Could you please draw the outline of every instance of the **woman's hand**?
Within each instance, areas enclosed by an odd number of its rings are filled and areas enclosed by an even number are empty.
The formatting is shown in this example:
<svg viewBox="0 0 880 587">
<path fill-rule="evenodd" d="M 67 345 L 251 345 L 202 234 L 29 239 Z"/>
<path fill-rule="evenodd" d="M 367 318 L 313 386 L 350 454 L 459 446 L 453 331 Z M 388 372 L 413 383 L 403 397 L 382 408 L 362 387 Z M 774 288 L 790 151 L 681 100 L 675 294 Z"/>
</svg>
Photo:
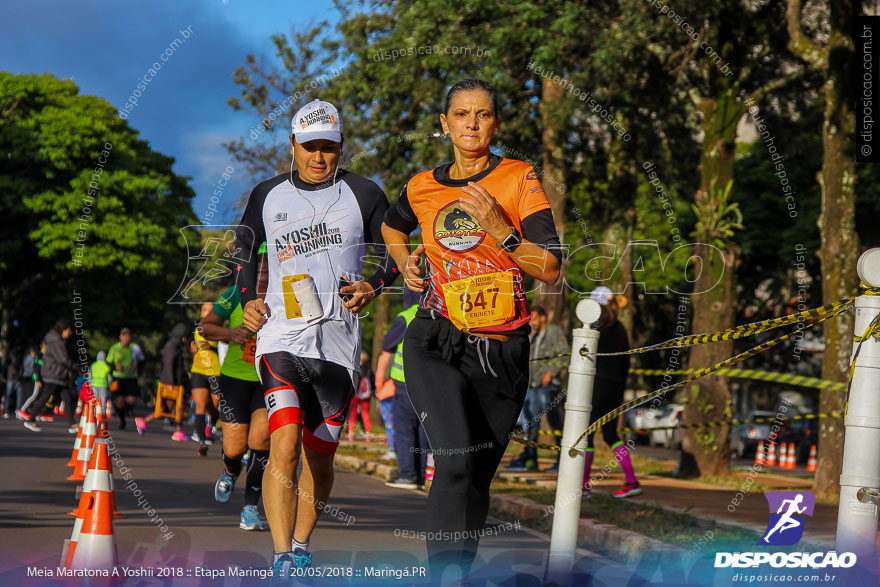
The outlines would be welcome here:
<svg viewBox="0 0 880 587">
<path fill-rule="evenodd" d="M 402 273 L 405 283 L 410 290 L 421 293 L 425 291 L 426 287 L 425 280 L 419 276 L 421 273 L 421 269 L 419 266 L 421 260 L 421 256 L 425 250 L 424 244 L 420 244 L 406 259 L 406 262 L 403 268 Z"/>
<path fill-rule="evenodd" d="M 469 182 L 467 186 L 461 188 L 463 193 L 459 200 L 462 208 L 472 216 L 494 240 L 501 242 L 510 235 L 512 223 L 508 219 L 504 210 L 494 197 L 483 187 L 474 182 Z"/>
</svg>

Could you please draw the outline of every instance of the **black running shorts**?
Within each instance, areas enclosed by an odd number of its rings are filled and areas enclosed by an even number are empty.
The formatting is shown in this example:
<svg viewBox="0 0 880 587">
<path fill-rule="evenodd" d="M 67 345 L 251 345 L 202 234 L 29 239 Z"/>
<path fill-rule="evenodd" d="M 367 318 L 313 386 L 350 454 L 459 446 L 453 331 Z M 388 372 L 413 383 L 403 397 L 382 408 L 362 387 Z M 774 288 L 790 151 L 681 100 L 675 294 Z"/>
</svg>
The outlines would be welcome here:
<svg viewBox="0 0 880 587">
<path fill-rule="evenodd" d="M 303 427 L 303 443 L 316 452 L 328 454 L 335 452 L 342 429 L 345 422 L 349 405 L 354 393 L 354 387 L 349 370 L 339 364 L 312 358 L 301 358 L 285 352 L 273 352 L 260 357 L 259 371 L 263 386 L 265 403 L 268 410 L 270 433 L 285 425 L 298 424 Z"/>
<path fill-rule="evenodd" d="M 219 378 L 219 390 L 216 395 L 219 399 L 217 407 L 221 421 L 230 424 L 250 424 L 251 416 L 255 411 L 265 408 L 261 391 L 261 385 L 259 381 L 249 381 L 231 377 L 221 374 Z"/>
</svg>

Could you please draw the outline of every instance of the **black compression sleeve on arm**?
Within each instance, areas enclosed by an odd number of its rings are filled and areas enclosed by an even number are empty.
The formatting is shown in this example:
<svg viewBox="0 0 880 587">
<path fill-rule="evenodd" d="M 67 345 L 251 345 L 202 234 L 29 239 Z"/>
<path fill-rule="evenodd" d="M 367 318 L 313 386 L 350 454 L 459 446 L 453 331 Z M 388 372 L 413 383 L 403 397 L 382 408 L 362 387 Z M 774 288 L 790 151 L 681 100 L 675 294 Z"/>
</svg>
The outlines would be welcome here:
<svg viewBox="0 0 880 587">
<path fill-rule="evenodd" d="M 371 285 L 377 296 L 381 294 L 383 289 L 392 284 L 396 280 L 398 273 L 396 265 L 387 250 L 381 230 L 382 223 L 389 206 L 387 198 L 383 190 L 374 182 L 352 173 L 346 173 L 343 179 L 350 187 L 358 203 L 362 216 L 365 244 L 374 246 L 374 254 L 382 260 L 378 263 L 373 263 L 376 269 L 374 273 L 365 281 Z"/>
<path fill-rule="evenodd" d="M 561 264 L 562 260 L 562 253 L 560 241 L 555 226 L 552 212 L 549 208 L 534 213 L 521 220 L 522 232 L 523 238 L 548 250 Z"/>
<path fill-rule="evenodd" d="M 384 223 L 390 227 L 406 234 L 409 234 L 418 227 L 418 220 L 408 201 L 406 185 L 404 186 L 397 200 L 388 210 L 385 214 Z"/>
<path fill-rule="evenodd" d="M 375 250 L 375 255 L 382 259 L 381 263 L 367 281 L 373 288 L 377 296 L 381 294 L 384 288 L 393 284 L 399 274 L 396 264 L 387 249 L 382 235 L 381 228 L 385 215 L 390 207 L 383 191 L 376 186 L 378 192 L 376 203 L 373 207 L 369 218 L 365 218 L 364 226 L 367 231 L 367 244 L 372 243 Z"/>
<path fill-rule="evenodd" d="M 240 292 L 240 302 L 243 309 L 249 301 L 257 298 L 257 285 L 259 270 L 259 258 L 258 251 L 260 246 L 265 240 L 265 231 L 262 219 L 262 211 L 266 196 L 270 188 L 264 187 L 267 182 L 263 182 L 253 190 L 248 200 L 241 222 L 236 231 L 236 258 L 238 273 L 236 277 L 236 284 Z"/>
</svg>

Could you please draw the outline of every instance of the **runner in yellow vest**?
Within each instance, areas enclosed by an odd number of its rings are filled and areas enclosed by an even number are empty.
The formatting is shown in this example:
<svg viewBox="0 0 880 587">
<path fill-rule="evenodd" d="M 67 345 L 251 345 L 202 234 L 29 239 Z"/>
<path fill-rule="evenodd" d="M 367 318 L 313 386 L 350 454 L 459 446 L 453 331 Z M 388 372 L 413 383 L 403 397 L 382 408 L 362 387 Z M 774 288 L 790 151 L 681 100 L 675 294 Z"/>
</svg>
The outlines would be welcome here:
<svg viewBox="0 0 880 587">
<path fill-rule="evenodd" d="M 110 400 L 109 386 L 111 369 L 109 364 L 105 361 L 107 352 L 99 351 L 96 360 L 90 367 L 90 385 L 95 395 L 100 401 L 101 410 L 105 410 L 106 417 L 109 417 L 112 412 L 107 405 Z"/>
<path fill-rule="evenodd" d="M 213 443 L 206 421 L 206 415 L 210 415 L 212 421 L 216 422 L 218 418 L 218 411 L 215 402 L 220 400 L 214 394 L 219 393 L 219 378 L 221 367 L 217 351 L 218 341 L 208 341 L 196 328 L 194 335 L 194 339 L 191 344 L 191 350 L 194 354 L 191 374 L 192 396 L 195 402 L 194 440 L 198 442 L 197 453 L 202 456 L 207 456 L 208 445 Z M 213 310 L 214 302 L 205 302 L 201 309 L 201 318 L 204 319 Z"/>
</svg>

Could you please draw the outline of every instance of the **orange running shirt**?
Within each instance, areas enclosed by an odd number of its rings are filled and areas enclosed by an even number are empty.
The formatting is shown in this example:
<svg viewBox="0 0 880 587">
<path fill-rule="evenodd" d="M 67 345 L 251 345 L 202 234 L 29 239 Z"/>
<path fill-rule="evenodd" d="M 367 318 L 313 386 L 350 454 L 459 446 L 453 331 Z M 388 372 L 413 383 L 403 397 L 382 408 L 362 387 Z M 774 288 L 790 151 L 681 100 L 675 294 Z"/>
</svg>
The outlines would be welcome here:
<svg viewBox="0 0 880 587">
<path fill-rule="evenodd" d="M 447 166 L 419 173 L 408 181 L 395 208 L 405 220 L 411 211 L 420 226 L 428 260 L 428 287 L 421 300 L 421 307 L 436 312 L 453 321 L 460 329 L 475 332 L 506 332 L 522 327 L 530 318 L 523 282 L 523 272 L 505 251 L 495 246 L 496 241 L 460 206 L 461 188 L 471 180 L 484 188 L 501 204 L 511 225 L 523 234 L 522 220 L 532 214 L 551 208 L 536 173 L 530 165 L 521 161 L 493 156 L 489 169 L 463 181 L 451 179 L 446 175 Z"/>
</svg>

